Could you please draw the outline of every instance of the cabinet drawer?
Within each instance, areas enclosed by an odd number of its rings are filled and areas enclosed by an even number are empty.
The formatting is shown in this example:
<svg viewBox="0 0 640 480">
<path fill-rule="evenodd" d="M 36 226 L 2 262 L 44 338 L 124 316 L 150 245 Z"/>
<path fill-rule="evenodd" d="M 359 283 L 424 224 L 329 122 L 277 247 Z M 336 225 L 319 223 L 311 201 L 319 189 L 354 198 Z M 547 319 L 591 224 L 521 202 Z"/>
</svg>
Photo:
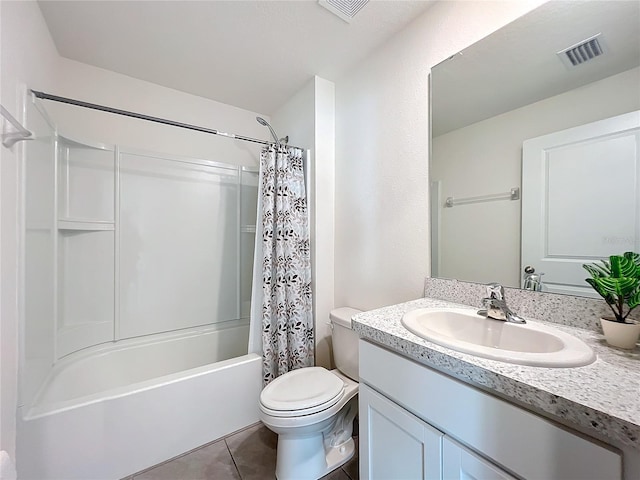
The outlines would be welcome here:
<svg viewBox="0 0 640 480">
<path fill-rule="evenodd" d="M 539 416 L 380 347 L 360 340 L 360 380 L 381 392 L 433 426 L 522 477 L 534 479 L 576 479 L 585 480 L 620 479 L 622 475 L 622 460 L 620 454 L 572 433 Z"/>
</svg>

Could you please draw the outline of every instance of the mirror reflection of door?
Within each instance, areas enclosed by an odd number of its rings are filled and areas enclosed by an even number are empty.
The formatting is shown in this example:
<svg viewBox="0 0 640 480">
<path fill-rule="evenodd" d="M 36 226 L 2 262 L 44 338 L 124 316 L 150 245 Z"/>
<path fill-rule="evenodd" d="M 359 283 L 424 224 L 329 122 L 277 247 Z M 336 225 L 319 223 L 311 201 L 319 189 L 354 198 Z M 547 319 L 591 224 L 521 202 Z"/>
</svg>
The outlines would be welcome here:
<svg viewBox="0 0 640 480">
<path fill-rule="evenodd" d="M 627 251 L 640 251 L 640 110 L 527 140 L 523 144 L 522 240 L 521 269 L 528 265 L 535 267 L 537 273 L 544 273 L 543 282 L 548 292 L 596 296 L 584 279 L 588 276 L 581 265 Z"/>
<path fill-rule="evenodd" d="M 432 276 L 482 283 L 497 282 L 510 287 L 521 286 L 525 261 L 521 259 L 521 224 L 521 201 L 496 201 L 446 208 L 443 201 L 450 196 L 460 198 L 502 193 L 522 185 L 522 144 L 526 140 L 640 110 L 640 2 L 575 2 L 553 1 L 542 5 L 434 67 L 431 73 L 431 133 L 430 180 L 440 182 L 441 196 L 438 209 L 431 208 L 431 224 L 434 235 L 432 259 Z M 567 66 L 565 52 L 594 39 L 598 39 L 604 53 L 574 67 Z M 582 245 L 575 251 L 565 250 L 561 253 L 581 265 Z M 533 261 L 536 272 L 546 272 L 541 281 L 553 283 L 550 269 Z M 615 251 L 625 251 L 621 238 L 610 238 Z M 601 222 L 600 237 L 609 236 L 607 223 Z M 594 188 L 602 192 L 603 178 L 597 178 Z M 567 291 L 583 295 L 592 291 L 582 288 Z M 566 192 L 574 186 L 570 182 L 563 182 Z M 580 267 L 580 283 L 586 278 Z M 581 190 L 592 184 L 584 180 Z"/>
</svg>

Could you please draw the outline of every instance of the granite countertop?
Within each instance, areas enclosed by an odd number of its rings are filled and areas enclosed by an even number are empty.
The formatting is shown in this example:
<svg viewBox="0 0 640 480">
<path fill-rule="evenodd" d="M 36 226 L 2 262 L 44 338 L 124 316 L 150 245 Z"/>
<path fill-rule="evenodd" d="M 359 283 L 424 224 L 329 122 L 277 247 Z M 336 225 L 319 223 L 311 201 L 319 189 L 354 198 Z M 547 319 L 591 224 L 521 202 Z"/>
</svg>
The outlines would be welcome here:
<svg viewBox="0 0 640 480">
<path fill-rule="evenodd" d="M 358 314 L 353 317 L 353 328 L 361 338 L 384 346 L 404 356 L 546 416 L 611 443 L 640 451 L 640 349 L 628 352 L 608 347 L 600 334 L 596 332 L 525 317 L 573 335 L 590 345 L 597 355 L 597 360 L 588 366 L 569 368 L 551 368 L 523 366 L 483 358 L 455 351 L 420 338 L 401 325 L 401 317 L 405 312 L 419 308 L 440 307 L 474 308 L 469 306 L 427 298 L 421 299 Z"/>
</svg>

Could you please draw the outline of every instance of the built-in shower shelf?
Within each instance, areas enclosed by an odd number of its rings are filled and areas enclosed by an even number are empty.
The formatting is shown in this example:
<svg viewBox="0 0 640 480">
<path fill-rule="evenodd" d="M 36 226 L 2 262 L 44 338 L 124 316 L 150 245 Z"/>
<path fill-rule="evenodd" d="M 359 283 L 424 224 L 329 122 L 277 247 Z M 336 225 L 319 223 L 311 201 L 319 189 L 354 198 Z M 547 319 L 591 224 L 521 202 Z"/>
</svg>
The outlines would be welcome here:
<svg viewBox="0 0 640 480">
<path fill-rule="evenodd" d="M 114 231 L 114 222 L 110 221 L 82 220 L 64 219 L 58 219 L 58 230 L 69 231 Z"/>
<path fill-rule="evenodd" d="M 244 233 L 256 233 L 256 226 L 254 225 L 242 225 L 241 228 L 241 232 Z"/>
</svg>

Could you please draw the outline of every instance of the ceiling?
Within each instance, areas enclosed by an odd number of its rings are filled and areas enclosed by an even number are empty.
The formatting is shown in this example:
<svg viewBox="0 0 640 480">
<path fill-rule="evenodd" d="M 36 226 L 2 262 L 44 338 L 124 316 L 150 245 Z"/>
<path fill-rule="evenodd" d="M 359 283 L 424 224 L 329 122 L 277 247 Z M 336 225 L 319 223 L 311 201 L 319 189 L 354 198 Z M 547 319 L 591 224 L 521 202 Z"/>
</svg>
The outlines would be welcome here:
<svg viewBox="0 0 640 480">
<path fill-rule="evenodd" d="M 573 1 L 553 1 L 543 5 L 438 65 L 432 71 L 432 135 L 436 136 L 579 87 L 630 69 L 640 65 L 640 3 L 636 0 L 614 1 L 616 0 L 579 2 Z M 566 67 L 556 53 L 599 33 L 605 54 L 576 67 Z"/>
<path fill-rule="evenodd" d="M 41 1 L 39 5 L 59 53 L 64 57 L 129 76 L 264 114 L 271 114 L 316 75 L 332 81 L 363 59 L 432 5 L 434 1 L 371 1 L 348 23 L 323 8 L 314 0 L 282 1 L 265 0 L 207 1 Z"/>
</svg>

